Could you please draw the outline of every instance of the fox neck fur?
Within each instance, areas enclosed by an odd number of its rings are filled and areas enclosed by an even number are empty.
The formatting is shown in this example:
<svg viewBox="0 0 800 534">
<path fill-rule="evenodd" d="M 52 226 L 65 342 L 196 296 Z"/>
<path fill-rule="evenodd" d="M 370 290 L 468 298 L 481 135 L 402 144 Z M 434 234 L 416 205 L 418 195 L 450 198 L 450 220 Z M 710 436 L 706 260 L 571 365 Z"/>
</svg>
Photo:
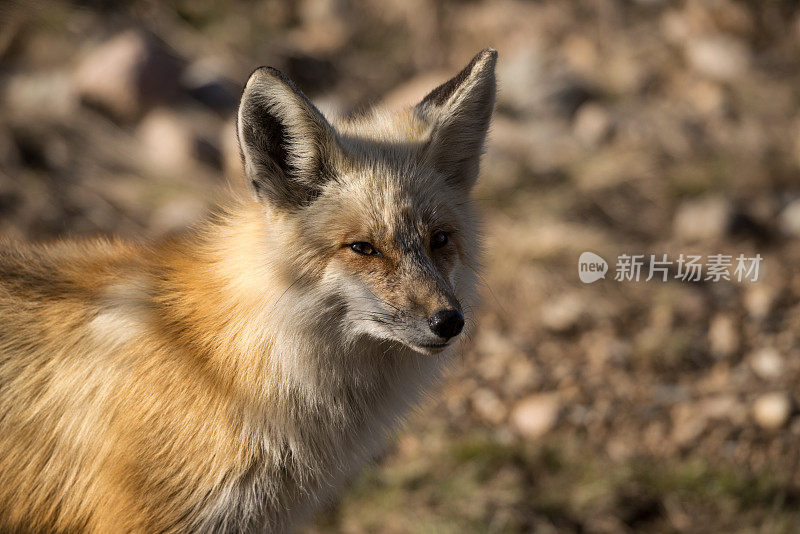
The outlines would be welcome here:
<svg viewBox="0 0 800 534">
<path fill-rule="evenodd" d="M 242 438 L 238 474 L 229 473 L 230 494 L 218 496 L 220 516 L 204 519 L 228 528 L 245 517 L 260 519 L 276 528 L 289 521 L 274 510 L 290 510 L 293 522 L 324 500 L 378 452 L 398 420 L 438 376 L 447 356 L 422 355 L 410 349 L 363 335 L 353 336 L 341 327 L 342 304 L 303 278 L 314 275 L 289 264 L 291 233 L 281 221 L 265 219 L 260 204 L 246 201 L 200 234 L 202 247 L 191 241 L 170 244 L 171 262 L 158 282 L 166 285 L 155 300 L 163 306 L 162 324 L 175 325 L 173 334 L 185 344 L 189 368 L 220 390 L 219 405 L 224 405 Z M 199 363 L 195 360 L 198 353 L 206 356 Z M 279 506 L 263 506 L 281 499 Z M 279 235 L 269 228 L 284 229 Z M 287 493 L 286 484 L 295 489 Z"/>
<path fill-rule="evenodd" d="M 35 426 L 31 410 L 46 410 L 49 416 L 67 420 L 86 409 L 82 423 L 49 435 L 32 435 L 24 447 L 2 447 L 9 456 L 32 467 L 45 464 L 48 472 L 22 471 L 27 479 L 0 488 L 0 507 L 11 500 L 8 492 L 30 487 L 29 499 L 43 503 L 71 476 L 72 491 L 50 507 L 54 517 L 41 517 L 41 529 L 54 525 L 81 530 L 114 531 L 144 507 L 152 511 L 147 523 L 127 525 L 134 531 L 263 531 L 264 524 L 277 532 L 289 527 L 326 499 L 364 463 L 377 454 L 397 420 L 439 374 L 445 356 L 424 355 L 365 335 L 353 338 L 336 326 L 341 316 L 340 303 L 311 289 L 302 278 L 286 279 L 283 272 L 298 272 L 282 264 L 287 260 L 274 242 L 286 238 L 268 230 L 272 225 L 257 202 L 244 201 L 190 235 L 144 248 L 112 241 L 31 248 L 0 258 L 0 271 L 8 282 L 0 306 L 4 317 L 15 317 L 0 327 L 0 347 L 36 342 L 38 351 L 56 354 L 33 376 L 8 376 L 7 362 L 0 366 L 1 383 L 9 389 L 57 374 L 70 399 L 51 391 L 30 405 L 13 407 L 0 421 L 18 433 Z M 54 300 L 49 312 L 60 318 L 35 339 L 17 339 L 10 333 L 15 324 L 40 319 L 42 311 L 25 305 L 41 288 L 32 272 L 48 279 L 61 293 L 36 297 Z M 147 450 L 148 473 L 173 472 L 169 480 L 151 480 L 129 461 Z M 147 502 L 162 491 L 182 498 Z M 114 473 L 110 477 L 82 478 L 80 472 Z M 81 362 L 75 362 L 68 348 L 81 347 Z M 100 440 L 86 440 L 87 431 L 103 436 Z"/>
<path fill-rule="evenodd" d="M 479 245 L 477 222 L 470 198 L 494 102 L 496 51 L 486 49 L 455 77 L 431 92 L 415 107 L 396 114 L 376 114 L 332 125 L 278 70 L 256 69 L 245 88 L 236 125 L 251 197 L 236 199 L 191 232 L 148 245 L 114 241 L 63 241 L 50 245 L 0 245 L 0 532 L 280 532 L 291 528 L 325 502 L 379 451 L 398 421 L 440 375 L 474 302 Z M 445 328 L 433 319 L 446 316 L 451 323 Z"/>
</svg>

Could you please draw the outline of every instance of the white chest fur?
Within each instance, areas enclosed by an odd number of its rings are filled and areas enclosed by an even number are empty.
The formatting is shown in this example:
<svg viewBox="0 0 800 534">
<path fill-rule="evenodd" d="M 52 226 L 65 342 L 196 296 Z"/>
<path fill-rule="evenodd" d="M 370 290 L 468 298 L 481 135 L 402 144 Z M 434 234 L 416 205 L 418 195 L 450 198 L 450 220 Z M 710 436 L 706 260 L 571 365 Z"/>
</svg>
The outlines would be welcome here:
<svg viewBox="0 0 800 534">
<path fill-rule="evenodd" d="M 361 367 L 307 371 L 293 388 L 288 388 L 280 411 L 271 413 L 261 425 L 260 439 L 249 470 L 229 482 L 200 519 L 197 529 L 211 531 L 284 532 L 305 519 L 320 506 L 331 500 L 342 486 L 351 480 L 368 464 L 380 455 L 402 418 L 419 400 L 424 391 L 439 378 L 446 356 L 424 356 L 405 349 L 380 345 L 373 350 L 363 351 L 351 363 L 360 363 Z"/>
</svg>

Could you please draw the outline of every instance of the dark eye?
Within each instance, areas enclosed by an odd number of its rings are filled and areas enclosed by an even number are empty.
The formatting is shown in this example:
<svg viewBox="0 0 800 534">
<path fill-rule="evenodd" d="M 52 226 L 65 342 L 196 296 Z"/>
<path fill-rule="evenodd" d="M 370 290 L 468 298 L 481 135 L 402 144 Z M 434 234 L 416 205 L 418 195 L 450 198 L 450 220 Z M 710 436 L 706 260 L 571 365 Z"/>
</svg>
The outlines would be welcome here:
<svg viewBox="0 0 800 534">
<path fill-rule="evenodd" d="M 370 243 L 364 242 L 356 242 L 349 245 L 350 249 L 355 252 L 362 255 L 369 256 L 378 255 L 379 253 Z"/>
<path fill-rule="evenodd" d="M 431 248 L 434 249 L 440 248 L 446 245 L 449 241 L 449 237 L 447 233 L 443 232 L 436 232 L 431 239 Z"/>
</svg>

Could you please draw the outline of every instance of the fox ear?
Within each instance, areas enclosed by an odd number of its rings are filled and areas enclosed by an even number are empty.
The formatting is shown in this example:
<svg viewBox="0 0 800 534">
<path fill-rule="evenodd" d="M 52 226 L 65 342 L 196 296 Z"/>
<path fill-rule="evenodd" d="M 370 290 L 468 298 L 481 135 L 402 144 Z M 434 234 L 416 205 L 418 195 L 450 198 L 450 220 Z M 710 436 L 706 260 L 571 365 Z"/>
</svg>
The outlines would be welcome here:
<svg viewBox="0 0 800 534">
<path fill-rule="evenodd" d="M 315 106 L 279 71 L 270 67 L 261 67 L 250 76 L 243 93 L 238 112 L 237 131 L 246 177 L 257 197 L 277 207 L 291 210 L 312 201 L 319 193 L 321 187 L 332 175 L 330 170 L 333 154 L 339 144 L 335 131 Z"/>
<path fill-rule="evenodd" d="M 494 106 L 496 90 L 495 69 L 497 53 L 494 49 L 485 49 L 475 56 L 467 66 L 453 78 L 430 92 L 415 108 L 417 113 L 432 125 L 432 134 L 426 150 L 428 161 L 444 175 L 446 179 L 458 187 L 470 189 L 477 179 L 480 159 Z"/>
</svg>

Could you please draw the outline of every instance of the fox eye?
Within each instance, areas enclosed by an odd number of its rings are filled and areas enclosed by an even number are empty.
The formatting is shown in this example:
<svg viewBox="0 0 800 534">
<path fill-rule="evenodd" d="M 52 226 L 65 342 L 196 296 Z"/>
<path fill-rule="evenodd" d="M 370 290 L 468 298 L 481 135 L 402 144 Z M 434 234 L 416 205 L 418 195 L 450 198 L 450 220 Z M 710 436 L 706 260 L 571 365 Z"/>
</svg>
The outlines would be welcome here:
<svg viewBox="0 0 800 534">
<path fill-rule="evenodd" d="M 435 249 L 443 247 L 449 242 L 449 238 L 448 233 L 439 231 L 433 234 L 431 241 L 431 248 Z"/>
<path fill-rule="evenodd" d="M 367 256 L 375 256 L 380 254 L 370 243 L 364 242 L 356 242 L 349 245 L 349 248 L 353 251 L 359 254 Z"/>
</svg>

